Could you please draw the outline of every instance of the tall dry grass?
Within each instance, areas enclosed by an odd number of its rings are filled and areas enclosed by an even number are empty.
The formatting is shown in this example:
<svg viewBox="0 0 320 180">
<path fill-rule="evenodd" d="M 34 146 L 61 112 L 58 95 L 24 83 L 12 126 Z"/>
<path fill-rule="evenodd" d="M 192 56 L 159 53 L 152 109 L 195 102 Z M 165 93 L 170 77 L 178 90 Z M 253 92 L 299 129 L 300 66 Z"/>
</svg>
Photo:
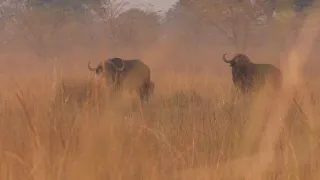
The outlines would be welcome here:
<svg viewBox="0 0 320 180">
<path fill-rule="evenodd" d="M 265 93 L 250 100 L 235 95 L 229 79 L 200 81 L 198 77 L 185 77 L 185 82 L 178 77 L 157 82 L 157 87 L 169 87 L 157 89 L 150 102 L 140 112 L 134 105 L 135 99 L 129 99 L 124 95 L 120 101 L 109 101 L 102 97 L 99 102 L 86 79 L 74 79 L 56 83 L 56 86 L 52 86 L 54 78 L 48 77 L 15 79 L 2 85 L 0 117 L 1 128 L 0 143 L 1 147 L 0 160 L 1 166 L 0 173 L 1 179 L 147 179 L 235 179 L 250 178 L 256 166 L 249 161 L 263 160 L 267 155 L 262 153 L 267 147 L 260 146 L 268 130 L 270 114 L 275 109 L 275 99 L 270 99 Z M 274 147 L 275 156 L 263 172 L 263 179 L 316 179 L 320 178 L 319 169 L 319 125 L 318 121 L 320 104 L 319 85 L 311 81 L 308 86 L 298 89 L 295 96 L 296 102 L 291 101 L 288 115 L 281 117 L 284 123 L 281 134 Z M 311 128 L 308 124 L 311 116 L 314 121 Z"/>
</svg>

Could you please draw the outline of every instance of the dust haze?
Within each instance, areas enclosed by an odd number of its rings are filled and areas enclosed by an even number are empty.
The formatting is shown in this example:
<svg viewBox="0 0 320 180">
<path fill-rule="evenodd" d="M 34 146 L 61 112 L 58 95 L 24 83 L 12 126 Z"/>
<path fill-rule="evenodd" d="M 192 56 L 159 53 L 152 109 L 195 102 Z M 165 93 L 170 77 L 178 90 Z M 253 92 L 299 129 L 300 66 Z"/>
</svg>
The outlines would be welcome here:
<svg viewBox="0 0 320 180">
<path fill-rule="evenodd" d="M 284 4 L 273 17 L 259 14 L 263 9 L 261 5 L 235 1 L 226 2 L 202 0 L 197 3 L 186 0 L 181 0 L 162 16 L 146 7 L 128 9 L 128 2 L 123 0 L 106 0 L 78 3 L 66 1 L 46 6 L 32 1 L 9 1 L 0 3 L 0 172 L 1 179 L 13 180 L 18 179 L 84 179 L 235 179 L 316 179 L 320 178 L 319 159 L 319 125 L 320 91 L 318 50 L 320 46 L 318 8 L 316 3 L 304 12 L 296 13 Z M 89 87 L 94 74 L 86 68 L 89 60 L 93 66 L 113 56 L 128 59 L 139 59 L 150 67 L 152 80 L 155 84 L 155 91 L 147 105 L 141 107 L 133 94 L 123 93 L 119 99 L 109 99 L 104 92 Z M 255 63 L 272 64 L 282 70 L 285 82 L 282 91 L 273 96 L 263 91 L 252 99 L 240 95 L 232 83 L 231 68 L 221 60 L 224 53 L 230 58 L 239 52 L 247 54 Z"/>
</svg>

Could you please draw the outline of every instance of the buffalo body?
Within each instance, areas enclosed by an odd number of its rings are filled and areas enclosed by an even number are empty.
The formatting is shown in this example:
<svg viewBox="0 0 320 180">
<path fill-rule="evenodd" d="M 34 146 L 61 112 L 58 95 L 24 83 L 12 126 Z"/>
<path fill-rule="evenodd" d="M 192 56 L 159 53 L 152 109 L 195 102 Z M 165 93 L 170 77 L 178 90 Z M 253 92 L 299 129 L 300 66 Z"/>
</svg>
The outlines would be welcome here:
<svg viewBox="0 0 320 180">
<path fill-rule="evenodd" d="M 111 58 L 100 63 L 96 68 L 92 68 L 89 61 L 88 65 L 88 69 L 95 72 L 96 80 L 100 81 L 104 81 L 109 88 L 110 86 L 113 91 L 127 90 L 132 91 L 132 90 L 136 91 L 139 95 L 141 101 L 147 101 L 150 95 L 154 90 L 154 84 L 151 80 L 151 75 L 150 68 L 144 63 L 140 59 L 127 60 L 119 58 Z"/>
<path fill-rule="evenodd" d="M 253 63 L 246 55 L 242 54 L 237 54 L 233 59 L 229 60 L 226 59 L 226 54 L 224 54 L 222 58 L 223 58 L 224 62 L 229 63 L 232 69 L 232 79 L 234 84 L 240 91 L 244 93 L 249 92 L 260 89 L 262 87 L 267 83 L 271 85 L 274 90 L 279 90 L 282 85 L 282 74 L 280 70 L 273 65 L 269 64 L 261 64 Z"/>
</svg>

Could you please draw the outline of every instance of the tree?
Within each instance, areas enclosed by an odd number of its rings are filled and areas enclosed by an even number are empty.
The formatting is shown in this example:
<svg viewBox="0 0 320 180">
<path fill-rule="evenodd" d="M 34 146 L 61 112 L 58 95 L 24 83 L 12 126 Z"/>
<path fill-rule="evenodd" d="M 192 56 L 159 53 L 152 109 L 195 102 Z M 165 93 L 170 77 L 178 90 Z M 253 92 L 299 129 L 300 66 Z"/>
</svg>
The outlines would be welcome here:
<svg viewBox="0 0 320 180">
<path fill-rule="evenodd" d="M 160 16 L 155 12 L 143 10 L 137 8 L 133 8 L 126 11 L 122 13 L 115 19 L 118 25 L 117 33 L 118 31 L 118 38 L 120 42 L 122 47 L 124 46 L 137 47 L 144 48 L 149 45 L 157 39 L 158 35 L 158 31 L 160 27 Z"/>
<path fill-rule="evenodd" d="M 3 4 L 2 9 L 6 10 L 5 14 L 7 18 L 5 19 L 6 23 L 14 27 L 9 31 L 13 32 L 16 37 L 21 36 L 26 42 L 29 48 L 30 48 L 37 54 L 40 59 L 45 60 L 50 57 L 49 52 L 48 44 L 49 40 L 54 38 L 55 35 L 62 26 L 66 23 L 69 12 L 62 8 L 60 9 L 56 9 L 41 3 L 36 0 L 8 0 Z"/>
<path fill-rule="evenodd" d="M 294 4 L 295 10 L 296 12 L 300 12 L 307 8 L 308 6 L 309 8 L 312 4 L 313 0 L 294 0 Z"/>
<path fill-rule="evenodd" d="M 50 9 L 62 9 L 66 12 L 68 12 L 68 18 L 80 22 L 84 22 L 88 20 L 89 20 L 86 15 L 86 4 L 95 5 L 99 4 L 100 2 L 100 0 L 38 0 L 36 4 L 36 6 L 41 7 L 46 7 Z"/>
<path fill-rule="evenodd" d="M 95 4 L 87 4 L 85 5 L 88 13 L 92 15 L 93 16 L 93 20 L 97 22 L 102 22 L 104 25 L 105 31 L 108 36 L 108 41 L 112 43 L 111 50 L 113 52 L 117 52 L 118 50 L 119 45 L 118 36 L 118 30 L 117 32 L 118 25 L 116 22 L 116 18 L 123 12 L 129 3 L 128 1 L 124 0 L 100 0 L 99 3 Z M 94 39 L 94 35 L 93 38 L 91 39 Z"/>
<path fill-rule="evenodd" d="M 107 42 L 107 45 L 109 50 L 108 55 L 120 53 L 120 49 L 127 48 L 131 50 L 134 48 L 136 50 L 145 47 L 152 42 L 157 38 L 157 31 L 160 26 L 160 16 L 155 12 L 148 10 L 144 10 L 140 8 L 128 8 L 129 2 L 125 0 L 101 0 L 100 4 L 88 5 L 86 10 L 92 15 L 95 22 L 96 22 L 92 27 L 99 24 L 104 26 L 104 34 L 107 35 L 107 39 L 103 41 Z"/>
<path fill-rule="evenodd" d="M 196 22 L 196 27 L 206 29 L 211 28 L 215 28 L 229 40 L 235 47 L 239 51 L 243 51 L 246 49 L 247 45 L 248 36 L 252 33 L 259 27 L 264 24 L 265 19 L 263 18 L 263 14 L 262 7 L 258 3 L 252 4 L 248 1 L 231 0 L 227 1 L 219 0 L 215 1 L 209 0 L 179 0 L 175 5 L 168 13 L 168 21 L 182 18 L 184 16 L 189 18 Z"/>
</svg>

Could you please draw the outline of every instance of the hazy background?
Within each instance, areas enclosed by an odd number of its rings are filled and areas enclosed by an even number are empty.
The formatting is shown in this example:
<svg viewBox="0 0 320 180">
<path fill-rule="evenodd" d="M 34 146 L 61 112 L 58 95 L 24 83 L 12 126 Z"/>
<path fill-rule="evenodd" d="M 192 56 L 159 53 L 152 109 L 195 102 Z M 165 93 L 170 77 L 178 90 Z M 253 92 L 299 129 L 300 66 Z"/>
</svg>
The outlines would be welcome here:
<svg viewBox="0 0 320 180">
<path fill-rule="evenodd" d="M 28 73 L 46 69 L 45 72 L 49 72 L 46 68 L 52 68 L 53 61 L 60 68 L 86 72 L 85 64 L 90 60 L 97 62 L 112 56 L 117 56 L 125 58 L 141 58 L 151 66 L 155 76 L 157 71 L 169 70 L 169 67 L 183 71 L 198 71 L 212 73 L 220 75 L 229 68 L 221 62 L 221 54 L 226 53 L 245 52 L 257 62 L 271 63 L 281 67 L 280 57 L 285 57 L 285 53 L 293 42 L 295 37 L 294 33 L 303 20 L 302 15 L 297 18 L 293 6 L 295 2 L 280 0 L 275 5 L 272 0 L 266 1 L 258 1 L 254 3 L 233 1 L 223 2 L 200 1 L 196 3 L 192 1 L 127 1 L 113 0 L 109 1 L 87 0 L 78 1 L 72 0 L 63 1 L 57 0 L 53 1 L 3 1 L 1 9 L 1 60 L 5 66 L 1 66 L 1 73 Z M 308 73 L 316 73 L 316 56 L 310 56 L 308 65 L 305 67 Z M 237 12 L 238 7 L 246 10 Z M 277 12 L 276 16 L 272 18 L 273 11 Z M 23 3 L 29 3 L 28 7 Z M 304 10 L 308 11 L 308 5 Z M 14 67 L 15 71 L 10 70 Z"/>
<path fill-rule="evenodd" d="M 171 6 L 173 2 L 161 0 L 154 1 L 94 0 L 1 0 L 0 6 L 0 179 L 9 180 L 31 179 L 36 180 L 91 180 L 108 179 L 149 180 L 240 179 L 264 180 L 293 179 L 318 180 L 320 176 L 320 91 L 318 50 L 319 46 L 319 1 L 301 0 L 178 0 Z M 147 104 L 141 107 L 135 94 L 126 93 L 110 97 L 105 90 L 92 85 L 92 72 L 87 69 L 88 60 L 93 65 L 115 56 L 125 59 L 139 58 L 151 68 L 151 78 L 155 85 L 155 91 Z M 239 52 L 246 53 L 255 63 L 270 63 L 280 68 L 284 76 L 284 87 L 278 92 L 261 91 L 251 97 L 238 94 L 232 82 L 230 67 L 222 61 L 221 56 L 228 52 L 228 58 Z"/>
<path fill-rule="evenodd" d="M 164 13 L 170 9 L 177 1 L 178 0 L 164 0 L 160 1 L 150 0 L 138 0 L 134 1 L 131 1 L 132 7 L 135 7 L 140 5 L 144 6 L 151 5 L 153 9 L 153 10 L 158 11 L 162 11 Z"/>
</svg>

